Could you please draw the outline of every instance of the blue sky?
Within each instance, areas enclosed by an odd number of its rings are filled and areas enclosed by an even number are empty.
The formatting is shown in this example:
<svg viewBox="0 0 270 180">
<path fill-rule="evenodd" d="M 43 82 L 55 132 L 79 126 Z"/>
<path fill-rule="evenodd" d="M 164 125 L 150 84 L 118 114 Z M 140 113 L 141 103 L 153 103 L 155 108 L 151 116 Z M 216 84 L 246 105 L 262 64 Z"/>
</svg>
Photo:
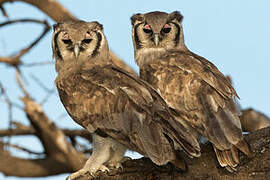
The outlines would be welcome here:
<svg viewBox="0 0 270 180">
<path fill-rule="evenodd" d="M 186 45 L 194 52 L 206 58 L 212 62 L 218 67 L 220 71 L 227 75 L 231 75 L 236 89 L 241 98 L 240 102 L 243 108 L 252 107 L 270 116 L 270 73 L 269 69 L 270 65 L 270 25 L 269 21 L 270 15 L 270 1 L 264 0 L 260 0 L 256 1 L 252 0 L 222 0 L 218 1 L 212 0 L 197 1 L 193 0 L 169 0 L 165 1 L 157 0 L 134 0 L 130 1 L 118 0 L 111 1 L 107 0 L 93 0 L 89 1 L 81 0 L 61 0 L 60 2 L 78 18 L 88 21 L 98 21 L 104 25 L 105 32 L 111 49 L 135 69 L 138 70 L 133 58 L 133 48 L 131 38 L 131 33 L 130 16 L 135 13 L 141 13 L 158 10 L 162 11 L 171 12 L 177 10 L 181 12 L 184 16 L 183 25 Z M 10 26 L 0 29 L 0 56 L 10 55 L 26 45 L 41 32 L 43 27 L 31 24 Z M 80 128 L 67 116 L 62 115 L 66 113 L 59 101 L 57 94 L 54 94 L 43 107 L 53 121 L 60 127 L 73 128 Z M 12 3 L 5 6 L 6 9 L 11 19 L 26 17 L 32 17 L 40 19 L 47 19 L 52 24 L 53 22 L 45 15 L 38 10 L 30 6 L 23 3 Z M 49 88 L 54 88 L 54 79 L 56 75 L 53 64 L 39 67 L 27 68 L 22 69 L 25 76 L 32 83 L 31 75 L 33 75 L 38 78 Z M 45 61 L 53 61 L 50 47 L 52 30 L 42 41 L 39 45 L 23 58 L 26 63 Z M 17 98 L 22 95 L 14 81 L 14 70 L 4 65 L 0 64 L 0 81 L 6 88 L 11 100 L 21 105 Z M 13 138 L 10 142 L 27 147 L 30 145 L 33 150 L 41 150 L 39 142 L 32 138 L 26 137 L 22 138 Z M 47 94 L 36 83 L 26 84 L 27 90 L 31 92 L 34 98 L 40 103 Z M 3 102 L 3 98 L 0 98 L 0 107 L 1 121 L 0 128 L 6 128 L 8 124 L 8 116 L 6 106 Z M 29 124 L 21 110 L 14 108 L 14 120 L 27 124 Z M 63 179 L 63 176 L 55 176 L 46 179 L 51 180 Z M 13 151 L 13 155 L 29 157 L 29 155 L 23 154 Z M 7 180 L 18 180 L 20 178 L 10 177 Z M 1 16 L 0 20 L 2 23 L 5 19 Z M 0 179 L 5 178 L 0 172 Z M 22 179 L 32 179 L 30 178 L 21 178 Z"/>
</svg>

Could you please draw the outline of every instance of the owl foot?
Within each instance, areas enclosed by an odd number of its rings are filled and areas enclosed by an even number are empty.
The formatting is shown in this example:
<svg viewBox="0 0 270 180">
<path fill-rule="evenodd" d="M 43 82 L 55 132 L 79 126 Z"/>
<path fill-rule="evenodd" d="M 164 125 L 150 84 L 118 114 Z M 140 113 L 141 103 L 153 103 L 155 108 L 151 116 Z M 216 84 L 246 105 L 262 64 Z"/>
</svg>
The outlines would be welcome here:
<svg viewBox="0 0 270 180">
<path fill-rule="evenodd" d="M 97 171 L 108 172 L 110 171 L 106 166 L 102 165 L 98 168 L 96 168 L 94 167 L 89 169 L 87 168 L 83 168 L 80 170 L 76 172 L 71 174 L 71 175 L 66 178 L 66 180 L 75 180 L 82 177 L 89 175 L 93 177 L 95 177 L 95 175 L 94 175 Z"/>
<path fill-rule="evenodd" d="M 116 169 L 120 169 L 122 172 L 123 168 L 123 167 L 121 163 L 119 162 L 111 162 L 107 165 Z"/>
</svg>

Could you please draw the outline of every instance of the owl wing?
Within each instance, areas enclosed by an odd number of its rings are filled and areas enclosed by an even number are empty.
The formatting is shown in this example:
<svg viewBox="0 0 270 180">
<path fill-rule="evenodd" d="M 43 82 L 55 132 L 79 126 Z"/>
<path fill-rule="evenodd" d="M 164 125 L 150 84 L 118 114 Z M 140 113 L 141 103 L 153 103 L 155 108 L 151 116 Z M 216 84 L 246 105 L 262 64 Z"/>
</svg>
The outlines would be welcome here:
<svg viewBox="0 0 270 180">
<path fill-rule="evenodd" d="M 60 97 L 66 109 L 72 118 L 78 123 L 92 132 L 100 131 L 111 136 L 128 147 L 150 157 L 156 164 L 164 164 L 171 159 L 173 153 L 172 144 L 168 141 L 168 137 L 175 143 L 180 145 L 189 155 L 196 156 L 200 154 L 199 146 L 194 138 L 187 132 L 183 126 L 179 125 L 176 130 L 169 122 L 176 121 L 171 118 L 170 114 L 166 109 L 165 103 L 159 95 L 148 85 L 136 77 L 114 66 L 107 66 L 103 67 L 97 67 L 90 70 L 83 70 L 79 72 L 67 75 L 62 78 L 57 78 L 56 83 Z M 169 118 L 168 122 L 164 117 Z"/>
<path fill-rule="evenodd" d="M 178 75 L 178 82 L 182 83 L 182 88 L 179 89 L 180 101 L 174 103 L 174 105 L 187 114 L 187 116 L 192 116 L 189 120 L 193 125 L 194 128 L 196 128 L 213 143 L 214 143 L 217 148 L 222 150 L 231 148 L 231 144 L 237 144 L 242 138 L 242 132 L 237 110 L 233 98 L 237 95 L 231 84 L 226 78 L 212 63 L 201 57 L 192 53 L 186 53 L 172 52 L 171 54 L 170 61 L 171 65 L 176 68 L 176 72 Z M 183 74 L 179 77 L 179 73 Z"/>
</svg>

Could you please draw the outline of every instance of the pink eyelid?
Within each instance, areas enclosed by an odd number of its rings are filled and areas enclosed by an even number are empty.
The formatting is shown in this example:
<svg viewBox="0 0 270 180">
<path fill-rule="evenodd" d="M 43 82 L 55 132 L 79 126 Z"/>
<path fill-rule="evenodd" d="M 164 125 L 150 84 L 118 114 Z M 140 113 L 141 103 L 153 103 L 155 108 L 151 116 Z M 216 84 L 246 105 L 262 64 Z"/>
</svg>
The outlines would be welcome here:
<svg viewBox="0 0 270 180">
<path fill-rule="evenodd" d="M 165 28 L 170 28 L 172 27 L 168 24 L 166 24 L 162 27 Z"/>
<path fill-rule="evenodd" d="M 85 38 L 87 39 L 91 37 L 89 33 L 86 33 Z"/>
<path fill-rule="evenodd" d="M 151 28 L 149 24 L 147 24 L 143 27 L 146 29 L 151 30 Z"/>
<path fill-rule="evenodd" d="M 69 36 L 66 32 L 63 36 L 64 39 L 68 39 L 69 37 Z"/>
</svg>

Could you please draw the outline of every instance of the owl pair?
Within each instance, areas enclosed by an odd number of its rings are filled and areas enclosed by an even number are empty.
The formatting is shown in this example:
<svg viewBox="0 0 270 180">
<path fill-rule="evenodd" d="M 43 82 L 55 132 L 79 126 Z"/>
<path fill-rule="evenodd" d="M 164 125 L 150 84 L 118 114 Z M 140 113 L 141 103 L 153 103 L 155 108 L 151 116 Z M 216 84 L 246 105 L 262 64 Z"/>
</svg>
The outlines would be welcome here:
<svg viewBox="0 0 270 180">
<path fill-rule="evenodd" d="M 230 171 L 234 171 L 239 162 L 238 149 L 248 155 L 252 154 L 248 145 L 243 139 L 241 126 L 234 100 L 237 95 L 231 84 L 224 76 L 212 63 L 188 50 L 184 43 L 183 29 L 181 24 L 183 17 L 179 12 L 168 13 L 160 12 L 152 12 L 145 14 L 137 14 L 131 17 L 132 27 L 132 34 L 136 61 L 140 68 L 140 77 L 137 76 L 114 64 L 110 55 L 108 45 L 101 25 L 97 22 L 75 22 L 58 24 L 54 26 L 54 33 L 52 41 L 53 53 L 56 60 L 56 68 L 58 75 L 55 82 L 62 102 L 70 116 L 79 124 L 93 134 L 93 153 L 82 169 L 72 174 L 69 178 L 74 179 L 87 173 L 94 174 L 97 170 L 108 171 L 107 166 L 121 167 L 121 162 L 126 148 L 136 151 L 149 158 L 157 165 L 173 164 L 177 167 L 185 170 L 186 166 L 178 151 L 184 151 L 189 157 L 200 157 L 200 148 L 198 140 L 200 135 L 206 137 L 213 145 L 219 164 Z"/>
</svg>

